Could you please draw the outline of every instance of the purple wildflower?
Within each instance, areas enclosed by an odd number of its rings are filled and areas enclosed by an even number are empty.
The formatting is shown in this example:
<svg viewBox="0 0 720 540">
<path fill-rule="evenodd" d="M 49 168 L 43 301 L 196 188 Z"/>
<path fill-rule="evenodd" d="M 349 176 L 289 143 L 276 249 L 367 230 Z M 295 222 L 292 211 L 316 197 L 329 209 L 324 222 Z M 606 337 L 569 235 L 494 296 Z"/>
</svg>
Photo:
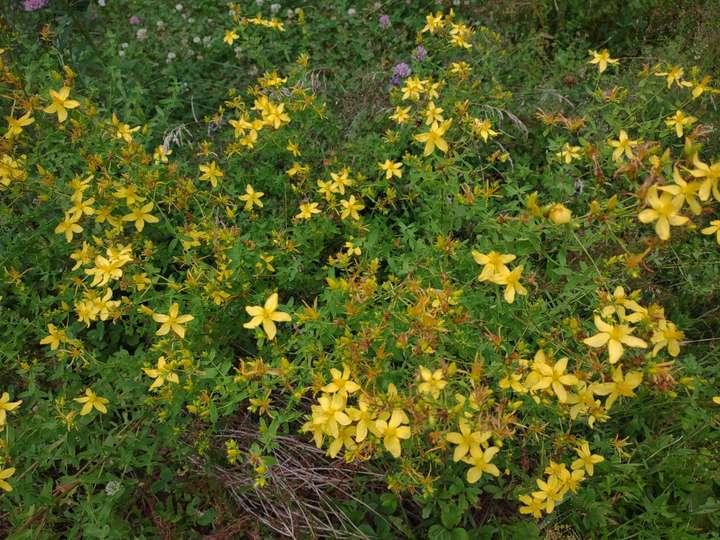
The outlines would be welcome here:
<svg viewBox="0 0 720 540">
<path fill-rule="evenodd" d="M 400 86 L 400 85 L 402 81 L 399 76 L 395 75 L 394 75 L 390 78 L 390 82 L 389 80 L 391 86 Z"/>
<path fill-rule="evenodd" d="M 132 25 L 138 25 L 141 23 L 141 19 L 136 15 L 134 15 L 129 18 L 129 23 Z"/>
<path fill-rule="evenodd" d="M 408 77 L 411 73 L 411 69 L 409 65 L 403 62 L 403 63 L 398 64 L 393 68 L 393 72 L 397 77 L 404 78 Z"/>
<path fill-rule="evenodd" d="M 415 53 L 415 59 L 420 62 L 422 62 L 427 56 L 427 51 L 424 46 L 420 45 L 416 48 Z"/>
<path fill-rule="evenodd" d="M 24 11 L 29 12 L 38 10 L 46 6 L 49 0 L 24 0 L 23 7 Z"/>
<path fill-rule="evenodd" d="M 379 17 L 379 24 L 382 29 L 386 29 L 390 27 L 391 26 L 391 22 L 389 16 L 385 14 L 384 14 Z"/>
</svg>

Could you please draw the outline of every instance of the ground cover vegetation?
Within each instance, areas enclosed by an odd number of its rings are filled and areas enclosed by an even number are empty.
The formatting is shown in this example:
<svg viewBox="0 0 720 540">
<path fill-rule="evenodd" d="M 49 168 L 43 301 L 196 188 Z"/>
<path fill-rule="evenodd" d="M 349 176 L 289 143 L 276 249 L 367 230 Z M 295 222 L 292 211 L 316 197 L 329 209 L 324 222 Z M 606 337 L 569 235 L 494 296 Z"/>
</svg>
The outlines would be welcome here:
<svg viewBox="0 0 720 540">
<path fill-rule="evenodd" d="M 720 528 L 720 348 L 720 112 L 720 37 L 716 2 L 327 2 L 197 2 L 5 0 L 0 19 L 0 528 L 8 538 L 707 538 Z"/>
</svg>

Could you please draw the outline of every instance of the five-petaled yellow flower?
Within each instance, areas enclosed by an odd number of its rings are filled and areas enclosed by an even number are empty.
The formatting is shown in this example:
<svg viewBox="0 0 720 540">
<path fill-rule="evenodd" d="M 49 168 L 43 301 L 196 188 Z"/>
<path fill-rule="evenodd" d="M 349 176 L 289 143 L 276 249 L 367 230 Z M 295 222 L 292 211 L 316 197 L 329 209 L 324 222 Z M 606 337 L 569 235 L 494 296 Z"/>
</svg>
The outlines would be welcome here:
<svg viewBox="0 0 720 540">
<path fill-rule="evenodd" d="M 4 426 L 6 422 L 6 413 L 15 409 L 21 404 L 22 404 L 22 400 L 10 402 L 10 396 L 8 392 L 3 392 L 0 398 L 0 427 Z"/>
<path fill-rule="evenodd" d="M 32 111 L 27 111 L 26 113 L 17 119 L 11 116 L 7 116 L 6 119 L 8 123 L 8 129 L 4 136 L 4 137 L 9 139 L 22 133 L 24 127 L 31 125 L 35 121 L 32 117 Z"/>
<path fill-rule="evenodd" d="M 256 191 L 254 189 L 249 183 L 246 187 L 246 194 L 239 196 L 239 199 L 245 202 L 244 211 L 251 211 L 254 204 L 260 208 L 264 207 L 260 197 L 264 196 L 264 192 Z"/>
<path fill-rule="evenodd" d="M 471 465 L 467 472 L 467 481 L 472 484 L 477 482 L 481 477 L 483 473 L 487 473 L 496 477 L 499 476 L 500 472 L 497 466 L 491 463 L 492 458 L 499 452 L 499 447 L 492 446 L 484 450 L 478 446 L 474 446 L 470 448 L 470 456 L 464 458 L 465 462 Z"/>
<path fill-rule="evenodd" d="M 92 389 L 88 388 L 85 391 L 85 395 L 74 399 L 74 401 L 84 404 L 79 415 L 84 416 L 90 413 L 94 409 L 103 414 L 108 413 L 105 404 L 109 403 L 108 399 L 96 395 Z"/>
<path fill-rule="evenodd" d="M 363 204 L 360 203 L 360 201 L 356 200 L 354 196 L 350 196 L 350 198 L 346 200 L 341 200 L 340 203 L 343 208 L 341 211 L 341 219 L 346 219 L 350 217 L 355 220 L 359 220 L 360 218 L 359 212 L 365 208 Z"/>
<path fill-rule="evenodd" d="M 640 212 L 638 219 L 643 223 L 648 223 L 655 222 L 655 230 L 658 236 L 662 240 L 668 240 L 670 237 L 670 227 L 683 225 L 688 222 L 689 218 L 678 213 L 683 205 L 684 200 L 682 196 L 674 196 L 670 193 L 664 192 L 658 196 L 658 190 L 656 186 L 651 186 L 648 192 L 645 200 L 651 207 Z"/>
<path fill-rule="evenodd" d="M 572 463 L 571 467 L 575 470 L 584 469 L 590 477 L 594 475 L 594 465 L 604 461 L 604 457 L 600 455 L 592 454 L 589 445 L 585 440 L 575 449 L 579 457 L 579 458 Z"/>
<path fill-rule="evenodd" d="M 504 297 L 507 303 L 511 304 L 515 301 L 516 294 L 523 296 L 528 294 L 527 290 L 520 282 L 524 266 L 522 264 L 511 271 L 507 271 L 503 273 L 497 274 L 493 277 L 493 282 L 497 284 L 505 286 Z"/>
<path fill-rule="evenodd" d="M 484 266 L 478 278 L 479 281 L 491 281 L 495 276 L 509 272 L 507 264 L 515 260 L 516 256 L 512 254 L 502 254 L 495 251 L 490 251 L 487 255 L 476 250 L 472 250 L 471 254 L 477 264 Z"/>
<path fill-rule="evenodd" d="M 210 182 L 213 188 L 217 187 L 218 179 L 224 177 L 224 173 L 220 170 L 215 161 L 208 164 L 199 165 L 199 170 L 203 173 L 200 177 L 200 180 L 204 180 Z"/>
<path fill-rule="evenodd" d="M 139 208 L 131 208 L 131 212 L 122 218 L 123 221 L 133 221 L 138 232 L 142 232 L 144 228 L 145 223 L 158 223 L 160 219 L 150 214 L 150 213 L 153 208 L 154 204 L 150 202 Z"/>
<path fill-rule="evenodd" d="M 677 110 L 675 114 L 665 120 L 665 124 L 669 127 L 674 128 L 678 138 L 682 138 L 684 134 L 684 128 L 691 126 L 697 121 L 696 117 L 690 115 L 686 115 L 683 111 Z"/>
<path fill-rule="evenodd" d="M 592 336 L 584 339 L 583 342 L 590 347 L 597 348 L 607 345 L 608 349 L 610 363 L 615 364 L 621 357 L 624 351 L 623 344 L 635 348 L 646 348 L 648 343 L 632 334 L 633 329 L 628 325 L 621 324 L 613 325 L 607 323 L 600 317 L 596 315 L 594 319 L 595 325 L 600 332 Z"/>
<path fill-rule="evenodd" d="M 264 306 L 246 306 L 246 312 L 253 318 L 242 326 L 246 328 L 252 329 L 261 325 L 269 340 L 273 340 L 276 335 L 276 327 L 275 322 L 287 322 L 291 321 L 291 317 L 288 313 L 277 311 L 278 303 L 278 293 L 273 293 L 266 301 Z"/>
<path fill-rule="evenodd" d="M 633 140 L 629 138 L 627 132 L 624 130 L 620 130 L 618 140 L 609 140 L 608 144 L 616 149 L 613 152 L 613 160 L 618 163 L 624 156 L 630 159 L 634 159 L 633 148 L 638 145 L 638 140 Z"/>
<path fill-rule="evenodd" d="M 10 477 L 15 473 L 16 469 L 11 467 L 6 469 L 0 469 L 0 489 L 10 493 L 13 489 L 11 485 L 6 480 Z"/>
<path fill-rule="evenodd" d="M 53 114 L 53 113 L 57 114 L 58 120 L 61 123 L 67 119 L 68 114 L 66 109 L 73 109 L 79 107 L 80 103 L 77 101 L 69 99 L 70 87 L 64 86 L 58 92 L 51 90 L 50 93 L 52 103 L 43 109 L 45 113 Z"/>
<path fill-rule="evenodd" d="M 479 431 L 473 432 L 465 420 L 461 419 L 459 423 L 460 432 L 451 432 L 446 435 L 446 440 L 456 446 L 453 455 L 453 461 L 458 462 L 470 452 L 471 448 L 480 447 L 493 435 L 490 431 L 482 432 Z"/>
<path fill-rule="evenodd" d="M 162 386 L 166 381 L 178 384 L 179 382 L 179 376 L 172 370 L 172 366 L 166 362 L 166 358 L 164 356 L 160 356 L 157 362 L 156 368 L 143 368 L 143 371 L 150 377 L 155 380 L 149 388 L 151 390 Z"/>
<path fill-rule="evenodd" d="M 294 218 L 298 219 L 310 220 L 313 215 L 321 213 L 321 211 L 318 207 L 320 203 L 314 202 L 308 203 L 301 203 L 299 207 L 300 212 Z"/>
<path fill-rule="evenodd" d="M 380 169 L 385 172 L 386 178 L 388 180 L 390 180 L 394 177 L 402 178 L 402 163 L 398 162 L 394 162 L 388 159 L 384 162 L 378 164 Z"/>
<path fill-rule="evenodd" d="M 378 437 L 382 438 L 384 446 L 391 455 L 396 458 L 400 457 L 401 453 L 401 446 L 400 439 L 409 439 L 411 435 L 411 429 L 405 424 L 410 423 L 407 416 L 401 409 L 394 409 L 388 421 L 384 420 L 376 420 L 374 428 L 377 433 Z"/>
<path fill-rule="evenodd" d="M 449 119 L 440 124 L 441 123 L 434 123 L 427 132 L 418 134 L 414 137 L 418 142 L 425 143 L 424 154 L 426 156 L 430 155 L 436 147 L 443 153 L 447 153 L 448 149 L 448 145 L 443 137 L 452 123 L 452 119 Z"/>
<path fill-rule="evenodd" d="M 603 73 L 607 69 L 608 65 L 612 65 L 620 63 L 618 59 L 611 58 L 610 54 L 608 49 L 603 49 L 599 52 L 590 49 L 589 53 L 592 57 L 588 64 L 596 64 L 598 67 L 599 73 Z"/>
<path fill-rule="evenodd" d="M 421 381 L 418 387 L 418 391 L 423 394 L 430 394 L 434 399 L 438 398 L 442 390 L 447 384 L 443 377 L 443 371 L 439 368 L 433 371 L 421 365 L 419 369 L 420 373 L 419 373 Z"/>
<path fill-rule="evenodd" d="M 174 302 L 171 306 L 167 315 L 158 313 L 153 313 L 152 317 L 157 322 L 161 323 L 161 326 L 156 333 L 156 335 L 161 336 L 168 334 L 171 330 L 181 338 L 184 338 L 185 334 L 185 329 L 183 325 L 195 319 L 192 315 L 179 315 L 179 304 Z"/>
</svg>

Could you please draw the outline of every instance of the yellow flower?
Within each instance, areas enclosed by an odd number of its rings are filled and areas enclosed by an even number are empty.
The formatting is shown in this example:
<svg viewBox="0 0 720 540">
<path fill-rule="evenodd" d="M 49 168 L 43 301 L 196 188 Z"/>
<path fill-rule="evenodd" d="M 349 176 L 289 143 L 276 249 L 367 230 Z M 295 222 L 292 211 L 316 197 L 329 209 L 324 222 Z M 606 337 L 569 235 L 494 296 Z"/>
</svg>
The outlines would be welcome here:
<svg viewBox="0 0 720 540">
<path fill-rule="evenodd" d="M 3 392 L 0 398 L 0 427 L 4 426 L 6 422 L 6 413 L 15 409 L 21 404 L 22 404 L 22 400 L 14 402 L 10 402 L 10 396 L 8 392 Z"/>
<path fill-rule="evenodd" d="M 264 196 L 264 192 L 259 192 L 254 190 L 254 189 L 249 183 L 246 187 L 246 194 L 239 196 L 240 200 L 245 202 L 244 211 L 251 211 L 254 204 L 260 208 L 264 207 L 260 199 Z"/>
<path fill-rule="evenodd" d="M 424 86 L 423 82 L 417 77 L 409 77 L 405 82 L 402 88 L 402 99 L 405 100 L 410 99 L 416 101 L 420 99 L 420 95 L 423 90 Z"/>
<path fill-rule="evenodd" d="M 402 410 L 394 409 L 389 421 L 381 420 L 377 420 L 374 427 L 379 437 L 383 439 L 384 446 L 391 455 L 396 458 L 400 457 L 401 453 L 401 446 L 400 439 L 408 439 L 411 435 L 410 427 L 403 425 L 409 422 L 407 415 Z"/>
<path fill-rule="evenodd" d="M 442 114 L 444 111 L 444 109 L 436 106 L 433 101 L 430 101 L 427 106 L 424 112 L 426 125 L 431 125 L 435 123 L 443 122 L 443 118 Z"/>
<path fill-rule="evenodd" d="M 332 187 L 333 191 L 339 193 L 343 195 L 345 194 L 345 188 L 351 186 L 353 183 L 352 179 L 349 176 L 349 169 L 344 169 L 339 173 L 331 173 L 331 177 L 333 182 Z"/>
<path fill-rule="evenodd" d="M 702 212 L 702 207 L 697 198 L 701 185 L 700 183 L 695 181 L 687 182 L 683 179 L 677 166 L 673 166 L 673 175 L 674 185 L 670 185 L 660 186 L 658 189 L 664 192 L 669 193 L 674 196 L 682 198 L 683 202 L 687 203 L 694 215 L 700 215 Z"/>
<path fill-rule="evenodd" d="M 289 152 L 293 154 L 293 156 L 297 157 L 301 156 L 301 152 L 298 144 L 291 141 L 288 141 L 286 148 Z"/>
<path fill-rule="evenodd" d="M 686 82 L 682 80 L 684 74 L 684 70 L 681 66 L 677 66 L 667 65 L 667 71 L 663 72 L 656 72 L 654 76 L 662 77 L 666 77 L 667 87 L 669 90 L 674 82 L 678 87 L 686 86 L 692 86 L 692 83 Z"/>
<path fill-rule="evenodd" d="M 654 345 L 652 353 L 654 357 L 662 348 L 667 347 L 668 353 L 673 357 L 678 357 L 680 350 L 680 341 L 685 338 L 684 332 L 680 331 L 674 323 L 663 319 L 659 321 L 657 328 L 652 336 L 651 341 Z"/>
<path fill-rule="evenodd" d="M 339 426 L 347 426 L 351 423 L 351 419 L 344 411 L 346 404 L 346 394 L 337 393 L 332 395 L 324 394 L 318 398 L 318 405 L 311 406 L 312 414 L 312 425 L 320 428 L 322 432 L 336 438 L 339 436 Z M 316 444 L 318 439 L 316 435 Z"/>
<path fill-rule="evenodd" d="M 635 396 L 634 389 L 641 384 L 643 377 L 643 373 L 635 371 L 630 372 L 625 376 L 623 375 L 622 366 L 618 366 L 614 371 L 612 377 L 612 382 L 597 384 L 594 389 L 595 394 L 603 396 L 608 395 L 605 406 L 608 411 L 614 402 L 620 397 L 631 397 Z"/>
<path fill-rule="evenodd" d="M 58 234 L 64 234 L 68 243 L 72 241 L 74 234 L 82 232 L 83 228 L 76 222 L 81 218 L 75 213 L 66 212 L 65 216 L 63 221 L 56 226 L 54 232 Z"/>
<path fill-rule="evenodd" d="M 233 44 L 235 40 L 239 37 L 235 30 L 230 30 L 225 32 L 223 40 L 226 44 L 231 45 Z"/>
<path fill-rule="evenodd" d="M 367 401 L 362 396 L 358 400 L 358 408 L 348 408 L 347 412 L 350 417 L 356 423 L 356 442 L 359 443 L 363 441 L 367 437 L 368 429 L 374 428 L 375 413 L 371 410 Z"/>
<path fill-rule="evenodd" d="M 91 412 L 93 408 L 103 414 L 107 413 L 107 409 L 105 406 L 109 401 L 108 399 L 98 396 L 88 387 L 85 392 L 85 396 L 74 398 L 74 401 L 84 404 L 80 412 L 80 416 L 85 416 Z"/>
<path fill-rule="evenodd" d="M 341 200 L 340 203 L 343 208 L 341 212 L 341 219 L 345 219 L 351 217 L 355 220 L 359 220 L 360 218 L 359 212 L 365 208 L 360 202 L 356 200 L 354 196 L 350 196 L 349 200 Z"/>
<path fill-rule="evenodd" d="M 487 473 L 497 477 L 500 472 L 496 465 L 492 464 L 491 461 L 495 455 L 499 452 L 499 448 L 494 445 L 484 450 L 478 446 L 474 446 L 470 448 L 470 456 L 464 458 L 464 462 L 473 466 L 467 470 L 467 481 L 472 484 L 477 482 L 481 477 L 483 473 Z"/>
<path fill-rule="evenodd" d="M 444 24 L 443 16 L 444 16 L 441 12 L 437 12 L 434 16 L 430 14 L 426 16 L 426 24 L 421 31 L 421 33 L 429 32 L 432 34 L 443 28 Z"/>
<path fill-rule="evenodd" d="M 641 211 L 637 218 L 643 223 L 649 223 L 655 221 L 655 230 L 658 236 L 662 240 L 668 240 L 670 237 L 670 226 L 678 226 L 683 225 L 688 222 L 688 218 L 678 214 L 682 206 L 684 201 L 683 197 L 674 196 L 669 193 L 665 192 L 658 196 L 658 190 L 656 186 L 651 186 L 648 192 L 645 200 L 652 207 Z"/>
<path fill-rule="evenodd" d="M 693 89 L 692 94 L 692 99 L 695 99 L 701 96 L 704 92 L 708 90 L 712 90 L 709 85 L 711 78 L 710 76 L 705 76 L 699 81 L 694 81 L 692 84 Z"/>
<path fill-rule="evenodd" d="M 297 219 L 303 219 L 307 220 L 311 219 L 314 214 L 318 214 L 322 212 L 318 208 L 319 203 L 315 202 L 310 203 L 303 203 L 299 205 L 300 212 L 294 217 Z"/>
<path fill-rule="evenodd" d="M 419 393 L 432 395 L 433 399 L 437 399 L 439 396 L 442 389 L 448 384 L 443 378 L 443 374 L 442 369 L 437 369 L 433 372 L 421 365 L 419 368 L 420 373 L 419 374 L 422 381 L 418 386 Z"/>
<path fill-rule="evenodd" d="M 32 117 L 32 111 L 28 111 L 23 115 L 16 119 L 11 116 L 7 116 L 6 119 L 8 123 L 8 129 L 4 136 L 5 138 L 9 139 L 22 133 L 24 127 L 31 125 L 35 121 Z"/>
<path fill-rule="evenodd" d="M 457 445 L 453 454 L 453 461 L 458 462 L 470 452 L 471 448 L 475 447 L 480 448 L 492 435 L 491 431 L 483 432 L 472 432 L 466 421 L 462 418 L 459 423 L 460 432 L 451 432 L 446 435 L 446 440 L 451 443 Z"/>
<path fill-rule="evenodd" d="M 665 124 L 669 127 L 674 128 L 678 138 L 682 138 L 684 134 L 684 127 L 690 126 L 697 121 L 696 117 L 690 115 L 686 115 L 682 111 L 678 110 L 673 116 L 669 117 L 665 120 Z"/>
<path fill-rule="evenodd" d="M 402 177 L 402 173 L 401 169 L 403 164 L 399 162 L 394 162 L 389 159 L 382 163 L 378 163 L 379 168 L 383 171 L 385 171 L 386 177 L 387 180 L 391 180 L 394 176 L 400 178 Z"/>
<path fill-rule="evenodd" d="M 586 441 L 583 441 L 575 450 L 579 457 L 580 458 L 574 461 L 571 466 L 573 470 L 585 469 L 585 470 L 589 476 L 593 476 L 594 472 L 594 465 L 604 461 L 604 456 L 592 454 L 590 450 L 589 445 Z"/>
<path fill-rule="evenodd" d="M 219 169 L 215 161 L 214 161 L 209 164 L 204 164 L 199 166 L 199 170 L 204 173 L 200 176 L 200 180 L 205 180 L 210 182 L 213 188 L 217 187 L 217 183 L 218 179 L 224 177 L 224 173 Z"/>
<path fill-rule="evenodd" d="M 8 468 L 6 469 L 0 469 L 0 488 L 7 492 L 11 492 L 13 489 L 12 487 L 6 480 L 10 477 L 16 472 L 16 468 Z"/>
<path fill-rule="evenodd" d="M 543 501 L 545 505 L 545 512 L 550 513 L 555 509 L 555 504 L 561 501 L 563 497 L 562 483 L 558 477 L 554 475 L 550 475 L 546 482 L 540 479 L 536 479 L 539 490 L 532 493 L 533 498 Z"/>
<path fill-rule="evenodd" d="M 350 394 L 359 390 L 361 386 L 349 379 L 350 375 L 350 370 L 348 366 L 344 364 L 342 372 L 337 369 L 331 367 L 330 372 L 332 379 L 331 383 L 323 387 L 321 390 L 329 394 L 336 393 Z"/>
<path fill-rule="evenodd" d="M 495 251 L 490 251 L 487 255 L 476 250 L 472 250 L 471 254 L 477 264 L 484 266 L 478 278 L 479 281 L 491 281 L 496 276 L 510 271 L 506 265 L 516 259 L 516 256 L 511 254 L 502 254 Z"/>
<path fill-rule="evenodd" d="M 448 145 L 443 136 L 449 128 L 452 122 L 452 118 L 440 124 L 434 123 L 427 132 L 416 135 L 414 137 L 418 142 L 425 143 L 424 154 L 426 156 L 430 155 L 436 147 L 443 153 L 447 153 L 448 149 Z"/>
<path fill-rule="evenodd" d="M 398 124 L 402 124 L 407 123 L 410 117 L 410 106 L 403 108 L 399 106 L 396 106 L 394 113 L 389 117 L 393 120 Z"/>
<path fill-rule="evenodd" d="M 593 336 L 584 339 L 583 342 L 590 347 L 597 348 L 607 345 L 609 354 L 609 360 L 611 364 L 616 363 L 621 357 L 624 351 L 623 344 L 630 347 L 641 348 L 647 348 L 647 343 L 641 339 L 631 334 L 633 330 L 630 326 L 621 324 L 612 326 L 604 321 L 596 314 L 594 322 L 599 332 Z"/>
<path fill-rule="evenodd" d="M 575 385 L 580 382 L 574 375 L 564 374 L 568 362 L 568 358 L 563 357 L 556 362 L 552 367 L 544 361 L 544 354 L 537 359 L 533 366 L 538 370 L 539 380 L 533 385 L 532 390 L 541 390 L 550 387 L 558 398 L 560 402 L 566 402 L 568 395 L 565 386 Z"/>
<path fill-rule="evenodd" d="M 156 163 L 168 163 L 168 156 L 172 154 L 172 149 L 167 148 L 163 145 L 160 145 L 155 148 L 153 155 L 153 158 Z"/>
<path fill-rule="evenodd" d="M 598 67 L 599 73 L 603 73 L 607 69 L 608 65 L 618 64 L 620 60 L 611 58 L 610 54 L 608 49 L 603 49 L 599 52 L 593 50 L 589 50 L 589 53 L 592 57 L 588 64 L 596 64 Z"/>
<path fill-rule="evenodd" d="M 719 245 L 720 243 L 720 220 L 714 220 L 710 222 L 710 226 L 706 227 L 701 230 L 702 234 L 709 235 L 716 234 L 716 239 Z"/>
<path fill-rule="evenodd" d="M 52 103 L 43 109 L 45 113 L 53 114 L 53 113 L 57 114 L 58 120 L 61 123 L 65 121 L 68 115 L 67 109 L 73 109 L 79 107 L 80 103 L 77 101 L 69 99 L 70 89 L 69 87 L 64 86 L 57 92 L 51 90 L 50 93 Z"/>
<path fill-rule="evenodd" d="M 542 518 L 542 510 L 544 510 L 546 505 L 544 501 L 540 499 L 533 497 L 530 495 L 520 495 L 519 500 L 526 506 L 521 506 L 519 510 L 521 514 L 530 514 L 537 519 Z"/>
<path fill-rule="evenodd" d="M 552 206 L 549 210 L 548 217 L 554 224 L 559 225 L 566 224 L 570 222 L 572 217 L 572 212 L 566 207 L 562 203 L 557 203 Z"/>
<path fill-rule="evenodd" d="M 276 327 L 275 322 L 287 322 L 291 321 L 290 315 L 283 312 L 277 311 L 278 303 L 278 293 L 273 293 L 266 301 L 264 306 L 246 306 L 246 312 L 253 318 L 248 322 L 243 324 L 244 328 L 252 329 L 262 325 L 265 332 L 269 340 L 274 340 L 276 333 Z"/>
<path fill-rule="evenodd" d="M 615 148 L 612 156 L 614 161 L 618 162 L 622 159 L 623 155 L 629 159 L 633 159 L 635 157 L 632 149 L 638 145 L 638 140 L 630 140 L 625 130 L 620 130 L 618 140 L 609 140 L 608 144 Z"/>
<path fill-rule="evenodd" d="M 695 153 L 693 160 L 694 169 L 690 171 L 693 177 L 703 179 L 699 192 L 699 198 L 703 201 L 708 201 L 711 192 L 717 201 L 720 201 L 720 161 L 715 162 L 710 165 L 704 163 L 700 161 L 699 156 Z"/>
<path fill-rule="evenodd" d="M 150 214 L 150 212 L 153 208 L 154 204 L 150 202 L 139 208 L 131 209 L 131 213 L 126 215 L 121 219 L 124 221 L 133 221 L 138 233 L 143 231 L 145 223 L 155 223 L 160 222 L 158 218 Z"/>
<path fill-rule="evenodd" d="M 165 356 L 160 356 L 157 362 L 156 368 L 143 368 L 143 371 L 150 377 L 155 380 L 149 388 L 151 390 L 159 387 L 163 385 L 165 381 L 171 382 L 177 384 L 179 383 L 179 378 L 177 374 L 172 371 L 172 367 L 168 364 L 167 364 Z"/>
<path fill-rule="evenodd" d="M 484 142 L 487 142 L 489 138 L 497 137 L 498 132 L 492 129 L 491 123 L 488 119 L 480 120 L 475 117 L 474 122 L 473 129 L 476 134 L 480 135 Z"/>
<path fill-rule="evenodd" d="M 503 273 L 497 274 L 493 277 L 493 282 L 500 285 L 505 285 L 504 297 L 507 303 L 511 304 L 514 302 L 516 294 L 523 295 L 527 295 L 528 291 L 520 282 L 520 280 L 523 270 L 523 266 L 521 265 L 511 271 L 507 271 Z"/>
<path fill-rule="evenodd" d="M 122 139 L 129 143 L 133 140 L 132 134 L 140 129 L 138 126 L 132 128 L 127 124 L 121 123 L 113 111 L 112 118 L 112 123 L 115 129 L 115 134 L 116 138 Z"/>
<path fill-rule="evenodd" d="M 45 345 L 50 345 L 51 350 L 55 350 L 59 348 L 60 344 L 66 340 L 65 332 L 64 330 L 60 330 L 53 324 L 48 324 L 48 329 L 49 335 L 43 338 L 39 343 Z"/>
<path fill-rule="evenodd" d="M 555 155 L 562 160 L 567 164 L 569 164 L 575 159 L 581 159 L 580 151 L 583 149 L 579 146 L 573 146 L 568 143 L 565 143 L 561 150 Z"/>
<path fill-rule="evenodd" d="M 174 302 L 171 306 L 167 315 L 163 314 L 155 313 L 152 316 L 155 321 L 161 323 L 161 326 L 156 333 L 156 335 L 161 336 L 168 334 L 171 330 L 181 338 L 184 338 L 185 334 L 185 329 L 183 325 L 195 319 L 192 315 L 179 315 L 179 304 Z"/>
</svg>

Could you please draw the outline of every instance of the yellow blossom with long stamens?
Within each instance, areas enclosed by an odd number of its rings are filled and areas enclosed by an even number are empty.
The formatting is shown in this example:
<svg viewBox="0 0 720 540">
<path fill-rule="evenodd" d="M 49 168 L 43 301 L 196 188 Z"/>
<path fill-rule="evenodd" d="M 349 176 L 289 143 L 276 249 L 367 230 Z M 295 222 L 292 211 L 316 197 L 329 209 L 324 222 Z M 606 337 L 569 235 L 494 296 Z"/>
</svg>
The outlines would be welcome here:
<svg viewBox="0 0 720 540">
<path fill-rule="evenodd" d="M 633 330 L 630 326 L 622 324 L 614 325 L 609 324 L 602 320 L 599 316 L 595 316 L 594 321 L 599 333 L 584 339 L 583 342 L 587 345 L 594 348 L 602 347 L 607 345 L 609 354 L 609 360 L 611 364 L 615 363 L 622 357 L 624 350 L 623 345 L 636 348 L 647 348 L 647 343 L 643 340 L 631 334 Z"/>
<path fill-rule="evenodd" d="M 670 227 L 685 225 L 688 221 L 688 217 L 680 215 L 679 212 L 682 207 L 684 201 L 683 197 L 674 196 L 670 193 L 664 192 L 658 195 L 658 190 L 656 186 L 652 186 L 648 191 L 645 201 L 652 207 L 639 212 L 638 219 L 643 223 L 648 223 L 655 222 L 655 230 L 658 236 L 662 240 L 668 240 L 670 237 Z"/>
<path fill-rule="evenodd" d="M 153 313 L 152 317 L 157 322 L 161 323 L 161 326 L 156 333 L 156 335 L 161 336 L 168 334 L 171 330 L 181 338 L 184 338 L 185 334 L 185 329 L 183 325 L 195 319 L 192 315 L 179 315 L 179 303 L 173 303 L 170 308 L 167 314 Z"/>
<path fill-rule="evenodd" d="M 253 318 L 248 322 L 243 324 L 244 328 L 252 329 L 262 325 L 264 331 L 270 341 L 275 338 L 277 329 L 276 328 L 275 322 L 287 322 L 291 321 L 291 317 L 288 313 L 277 311 L 278 305 L 278 293 L 273 293 L 266 301 L 264 306 L 246 306 L 246 312 Z"/>
</svg>

